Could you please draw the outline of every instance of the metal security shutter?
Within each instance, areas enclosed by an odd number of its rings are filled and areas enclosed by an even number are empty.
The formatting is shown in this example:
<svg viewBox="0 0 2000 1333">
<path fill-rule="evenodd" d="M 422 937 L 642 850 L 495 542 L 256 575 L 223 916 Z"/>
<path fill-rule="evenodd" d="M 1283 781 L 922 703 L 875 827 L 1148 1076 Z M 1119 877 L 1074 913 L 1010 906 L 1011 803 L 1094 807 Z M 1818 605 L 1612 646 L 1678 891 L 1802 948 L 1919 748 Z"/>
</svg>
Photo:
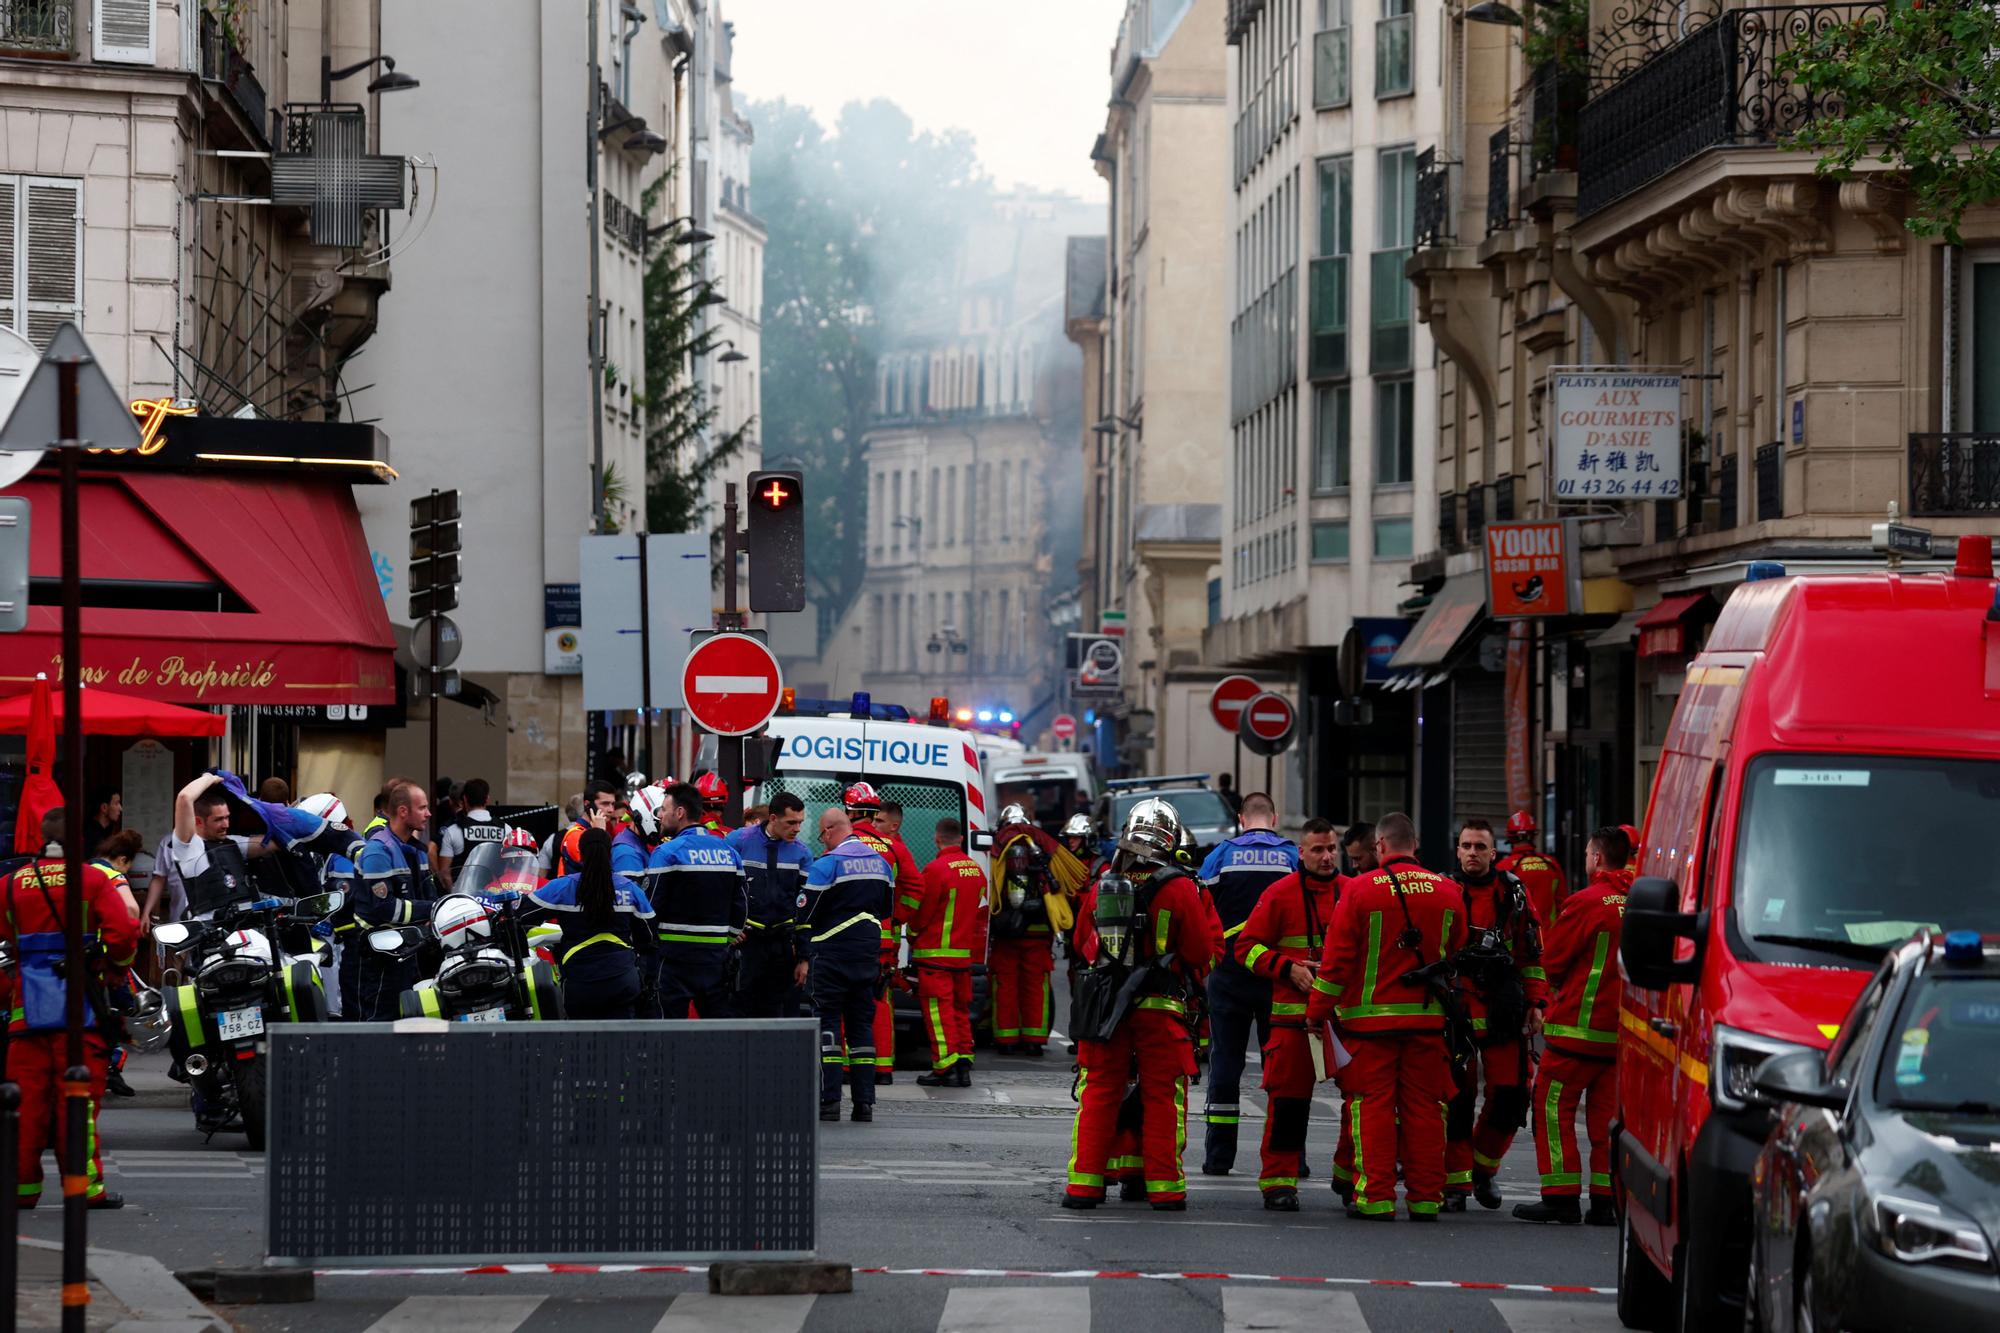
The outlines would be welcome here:
<svg viewBox="0 0 2000 1333">
<path fill-rule="evenodd" d="M 20 182 L 25 193 L 24 228 L 25 323 L 14 325 L 39 349 L 45 349 L 59 326 L 67 321 L 81 325 L 81 182 L 68 180 L 28 177 Z"/>
<path fill-rule="evenodd" d="M 1452 801 L 1454 834 L 1459 821 L 1469 817 L 1482 817 L 1499 826 L 1507 816 L 1505 691 L 1503 673 L 1482 671 L 1474 659 L 1452 674 Z"/>
<path fill-rule="evenodd" d="M 155 59 L 154 20 L 155 0 L 92 0 L 92 59 L 100 62 L 153 64 Z"/>
</svg>

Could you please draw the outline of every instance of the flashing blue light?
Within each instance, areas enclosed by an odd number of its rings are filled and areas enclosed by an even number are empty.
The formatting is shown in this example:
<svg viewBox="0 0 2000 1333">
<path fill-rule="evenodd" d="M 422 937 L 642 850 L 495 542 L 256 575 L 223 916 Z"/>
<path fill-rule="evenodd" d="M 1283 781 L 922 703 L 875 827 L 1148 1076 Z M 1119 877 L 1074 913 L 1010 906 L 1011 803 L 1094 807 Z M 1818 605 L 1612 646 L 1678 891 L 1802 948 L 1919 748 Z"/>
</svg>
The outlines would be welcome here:
<svg viewBox="0 0 2000 1333">
<path fill-rule="evenodd" d="M 1011 724 L 1015 721 L 1013 712 L 1006 710 L 1001 710 L 998 714 L 998 720 L 1004 724 Z"/>
<path fill-rule="evenodd" d="M 1087 709 L 1084 714 L 1083 719 L 1084 723 L 1088 725 L 1094 725 L 1096 720 L 1094 709 Z"/>
<path fill-rule="evenodd" d="M 1950 964 L 1979 963 L 1983 958 L 1982 938 L 1976 930 L 1953 930 L 1946 934 L 1944 942 L 1944 959 Z"/>
<path fill-rule="evenodd" d="M 863 691 L 856 691 L 852 696 L 850 707 L 851 716 L 862 718 L 869 718 L 872 712 L 872 697 L 870 693 Z"/>
<path fill-rule="evenodd" d="M 990 723 L 995 719 L 992 710 L 982 709 L 976 713 L 977 720 L 982 723 Z"/>
<path fill-rule="evenodd" d="M 1753 583 L 1766 580 L 1787 577 L 1787 570 L 1783 564 L 1775 561 L 1755 561 L 1750 564 L 1746 572 L 1745 581 Z"/>
</svg>

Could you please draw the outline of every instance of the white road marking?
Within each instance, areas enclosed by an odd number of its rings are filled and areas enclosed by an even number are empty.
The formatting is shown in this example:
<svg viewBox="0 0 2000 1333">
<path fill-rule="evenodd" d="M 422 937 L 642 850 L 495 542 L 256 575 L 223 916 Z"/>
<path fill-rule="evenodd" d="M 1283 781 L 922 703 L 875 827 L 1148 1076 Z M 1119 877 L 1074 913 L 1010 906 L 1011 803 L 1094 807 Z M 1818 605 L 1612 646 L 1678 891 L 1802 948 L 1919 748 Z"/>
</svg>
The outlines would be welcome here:
<svg viewBox="0 0 2000 1333">
<path fill-rule="evenodd" d="M 372 1325 L 365 1333 L 512 1333 L 530 1318 L 546 1298 L 542 1296 L 418 1296 L 406 1299 Z"/>
<path fill-rule="evenodd" d="M 1368 1333 L 1369 1326 L 1353 1293 L 1318 1290 L 1285 1290 L 1246 1285 L 1223 1286 L 1223 1333 L 1362 1333 Z"/>
<path fill-rule="evenodd" d="M 1017 1333 L 1025 1328 L 1041 1333 L 1091 1333 L 1090 1288 L 1070 1287 L 951 1288 L 937 1328 L 938 1333 Z"/>
<path fill-rule="evenodd" d="M 713 1296 L 704 1291 L 677 1295 L 661 1320 L 656 1324 L 652 1333 L 800 1333 L 817 1298 L 813 1296 Z"/>
</svg>

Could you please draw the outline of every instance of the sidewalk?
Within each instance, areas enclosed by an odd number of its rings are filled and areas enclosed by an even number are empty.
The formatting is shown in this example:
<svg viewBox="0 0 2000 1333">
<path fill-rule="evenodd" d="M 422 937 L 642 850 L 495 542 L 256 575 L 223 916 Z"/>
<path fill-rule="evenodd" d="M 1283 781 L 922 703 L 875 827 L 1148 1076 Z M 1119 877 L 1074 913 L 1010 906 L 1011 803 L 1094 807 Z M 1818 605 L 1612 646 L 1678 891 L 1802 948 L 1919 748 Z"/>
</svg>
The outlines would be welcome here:
<svg viewBox="0 0 2000 1333">
<path fill-rule="evenodd" d="M 120 1108 L 145 1109 L 186 1109 L 188 1105 L 188 1087 L 167 1077 L 173 1059 L 166 1049 L 151 1053 L 136 1051 L 130 1053 L 123 1075 L 137 1095 L 131 1099 L 108 1094 L 104 1102 L 104 1110 L 115 1111 Z"/>
<path fill-rule="evenodd" d="M 229 1326 L 197 1301 L 160 1262 L 147 1256 L 93 1249 L 88 1252 L 89 1291 L 88 1328 L 113 1333 L 209 1333 L 210 1329 L 226 1332 Z M 19 1279 L 15 1296 L 18 1327 L 24 1330 L 57 1330 L 61 1323 L 61 1246 L 22 1237 L 18 1251 Z"/>
</svg>

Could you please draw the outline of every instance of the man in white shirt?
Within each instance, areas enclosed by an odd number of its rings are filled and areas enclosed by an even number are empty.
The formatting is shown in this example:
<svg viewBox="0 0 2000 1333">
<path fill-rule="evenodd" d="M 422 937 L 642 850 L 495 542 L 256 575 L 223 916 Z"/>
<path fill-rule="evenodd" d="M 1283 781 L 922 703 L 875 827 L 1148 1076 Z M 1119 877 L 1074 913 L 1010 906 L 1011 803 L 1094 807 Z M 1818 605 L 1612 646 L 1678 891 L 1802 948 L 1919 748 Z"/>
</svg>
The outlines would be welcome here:
<svg viewBox="0 0 2000 1333">
<path fill-rule="evenodd" d="M 462 792 L 466 808 L 460 819 L 448 825 L 440 836 L 438 876 L 448 889 L 466 853 L 481 842 L 500 842 L 506 836 L 507 826 L 495 818 L 487 807 L 490 796 L 490 785 L 485 779 L 474 778 L 463 785 Z"/>
<path fill-rule="evenodd" d="M 204 773 L 176 794 L 174 827 L 165 844 L 169 861 L 179 880 L 179 914 L 204 916 L 229 903 L 248 900 L 257 896 L 248 871 L 248 860 L 268 853 L 272 845 L 264 840 L 253 846 L 248 838 L 229 835 L 230 807 L 218 774 Z M 149 891 L 148 911 L 157 899 Z"/>
</svg>

